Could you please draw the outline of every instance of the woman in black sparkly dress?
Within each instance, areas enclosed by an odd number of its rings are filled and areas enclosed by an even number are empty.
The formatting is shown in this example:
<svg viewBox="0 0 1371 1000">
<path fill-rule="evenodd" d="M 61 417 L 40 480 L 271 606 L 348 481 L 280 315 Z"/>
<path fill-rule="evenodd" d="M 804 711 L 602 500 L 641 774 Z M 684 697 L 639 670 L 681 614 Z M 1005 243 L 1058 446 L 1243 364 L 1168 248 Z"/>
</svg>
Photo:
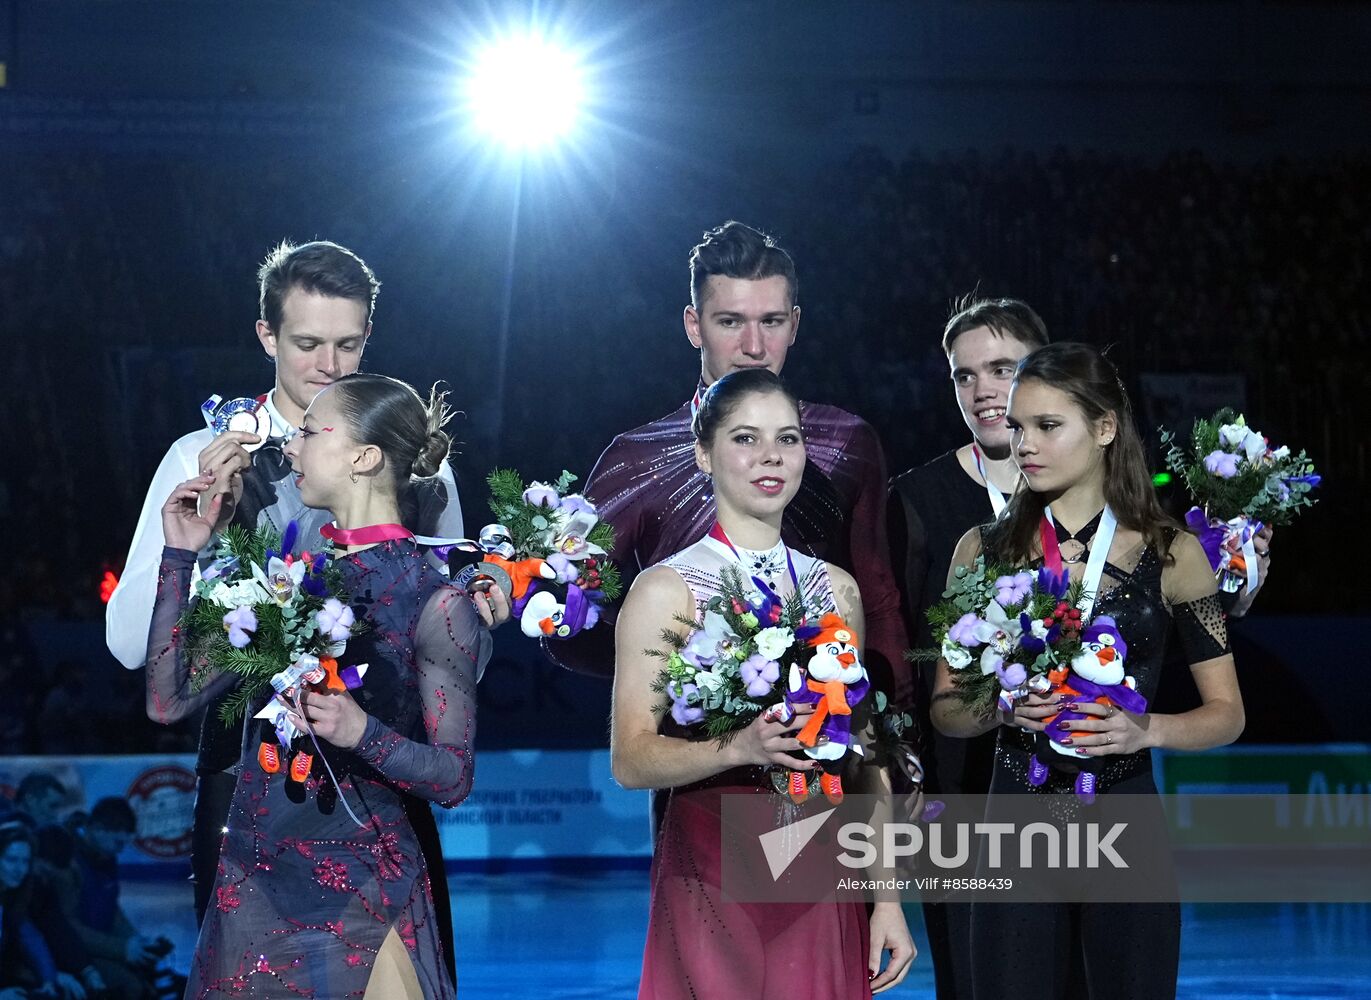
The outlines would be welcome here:
<svg viewBox="0 0 1371 1000">
<path fill-rule="evenodd" d="M 968 532 L 959 544 L 952 567 L 971 566 L 982 552 L 995 562 L 1036 567 L 1057 554 L 1073 580 L 1083 580 L 1092 550 L 1105 546 L 1096 589 L 1095 615 L 1113 617 L 1127 644 L 1127 670 L 1149 704 L 1155 693 L 1168 637 L 1175 631 L 1202 699 L 1199 707 L 1178 714 L 1136 713 L 1082 701 L 1074 709 L 1090 718 L 1072 723 L 1074 746 L 1098 764 L 1096 793 L 1156 795 L 1149 750 L 1154 747 L 1195 751 L 1231 743 L 1243 729 L 1244 713 L 1215 580 L 1199 542 L 1163 513 L 1156 500 L 1126 394 L 1111 364 L 1090 346 L 1058 342 L 1035 352 L 1019 364 L 1008 410 L 1014 454 L 1030 488 L 1019 491 L 997 522 Z M 974 903 L 972 921 L 973 981 L 976 999 L 1065 997 L 1072 935 L 1079 937 L 1091 997 L 1174 997 L 1179 956 L 1180 909 L 1177 903 Z M 999 727 L 988 814 L 1010 795 L 1051 795 L 1061 818 L 1085 818 L 1073 775 L 1052 768 L 1044 778 L 1034 763 L 1034 739 L 1060 707 L 1055 698 L 1031 695 L 1017 701 L 1012 717 L 977 718 L 956 697 L 946 661 L 940 663 L 931 712 L 934 724 L 947 735 L 971 736 Z"/>
</svg>

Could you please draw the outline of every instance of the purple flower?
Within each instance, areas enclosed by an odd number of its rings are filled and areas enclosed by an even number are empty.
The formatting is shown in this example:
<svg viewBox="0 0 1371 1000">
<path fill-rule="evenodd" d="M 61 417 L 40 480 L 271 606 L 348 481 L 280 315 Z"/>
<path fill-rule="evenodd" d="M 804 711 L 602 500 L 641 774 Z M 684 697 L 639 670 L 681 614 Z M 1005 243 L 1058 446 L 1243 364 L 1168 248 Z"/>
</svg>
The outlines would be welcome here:
<svg viewBox="0 0 1371 1000">
<path fill-rule="evenodd" d="M 323 598 L 327 596 L 327 585 L 321 573 L 315 568 L 316 564 L 312 563 L 310 569 L 300 581 L 300 586 L 306 593 L 318 598 Z"/>
<path fill-rule="evenodd" d="M 1312 488 L 1319 486 L 1321 482 L 1321 476 L 1318 474 L 1309 474 L 1293 477 L 1286 477 L 1285 483 L 1295 483 L 1304 484 Z"/>
<path fill-rule="evenodd" d="M 243 606 L 234 609 L 225 614 L 222 620 L 230 642 L 236 648 L 241 649 L 249 645 L 252 640 L 250 633 L 256 631 L 258 627 L 258 621 L 254 611 L 250 606 Z"/>
<path fill-rule="evenodd" d="M 708 670 L 718 661 L 718 647 L 701 631 L 697 631 L 680 651 L 681 658 L 684 662 L 698 670 Z"/>
<path fill-rule="evenodd" d="M 709 610 L 704 616 L 703 627 L 693 632 L 679 654 L 684 661 L 695 668 L 709 670 L 722 656 L 731 655 L 741 642 L 740 637 L 735 634 L 721 614 Z"/>
<path fill-rule="evenodd" d="M 530 505 L 543 507 L 551 509 L 556 507 L 558 503 L 558 494 L 555 488 L 545 483 L 539 482 L 534 482 L 523 492 L 523 500 Z"/>
<path fill-rule="evenodd" d="M 1032 654 L 1042 653 L 1048 646 L 1056 642 L 1060 635 L 1061 629 L 1058 623 L 1046 628 L 1039 620 L 1030 618 L 1027 613 L 1021 613 L 1020 620 L 1022 631 L 1020 638 L 1020 646 L 1026 651 Z"/>
<path fill-rule="evenodd" d="M 1237 475 L 1239 456 L 1222 450 L 1215 450 L 1204 458 L 1203 463 L 1207 471 L 1221 478 L 1231 478 Z"/>
<path fill-rule="evenodd" d="M 987 624 L 974 613 L 968 612 L 949 628 L 947 635 L 950 640 L 964 647 L 971 648 L 981 644 L 983 640 L 978 635 L 978 628 Z"/>
<path fill-rule="evenodd" d="M 1069 571 L 1064 567 L 1060 574 L 1053 573 L 1048 567 L 1044 566 L 1038 570 L 1037 581 L 1039 590 L 1052 595 L 1059 600 L 1064 599 L 1070 587 Z"/>
<path fill-rule="evenodd" d="M 291 553 L 298 538 L 299 526 L 298 521 L 292 520 L 288 524 L 281 540 L 281 548 L 279 552 L 268 548 L 265 553 L 267 561 L 274 557 L 283 557 Z"/>
<path fill-rule="evenodd" d="M 1021 572 L 1010 576 L 1001 576 L 994 581 L 997 591 L 995 599 L 1003 607 L 1008 607 L 1024 600 L 1030 593 L 1034 576 L 1029 572 Z"/>
<path fill-rule="evenodd" d="M 596 508 L 580 494 L 571 494 L 562 498 L 558 504 L 558 510 L 570 514 L 582 513 L 596 515 Z"/>
<path fill-rule="evenodd" d="M 576 563 L 560 552 L 554 552 L 546 558 L 547 565 L 557 574 L 556 581 L 565 584 L 573 583 L 579 577 L 581 572 Z"/>
<path fill-rule="evenodd" d="M 740 665 L 740 674 L 746 685 L 746 692 L 750 697 L 759 698 L 766 696 L 779 679 L 780 672 L 778 663 L 758 653 L 754 653 Z"/>
<path fill-rule="evenodd" d="M 1025 683 L 1027 676 L 1025 667 L 1018 663 L 1011 663 L 996 668 L 995 672 L 1003 688 L 1009 690 L 1016 689 Z"/>
<path fill-rule="evenodd" d="M 682 726 L 690 725 L 701 720 L 704 715 L 703 709 L 697 706 L 692 706 L 687 703 L 689 697 L 698 693 L 698 689 L 695 684 L 687 682 L 681 685 L 679 696 L 674 689 L 674 685 L 668 688 L 673 702 L 671 712 L 673 719 Z"/>
</svg>

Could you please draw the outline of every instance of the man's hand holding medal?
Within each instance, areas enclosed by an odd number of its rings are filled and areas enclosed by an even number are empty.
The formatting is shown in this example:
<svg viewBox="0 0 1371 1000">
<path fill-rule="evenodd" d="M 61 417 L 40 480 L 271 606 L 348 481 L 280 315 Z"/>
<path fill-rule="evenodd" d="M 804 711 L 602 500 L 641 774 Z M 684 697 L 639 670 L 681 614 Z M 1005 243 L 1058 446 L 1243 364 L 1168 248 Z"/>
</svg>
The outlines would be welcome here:
<svg viewBox="0 0 1371 1000">
<path fill-rule="evenodd" d="M 215 394 L 202 405 L 202 412 L 215 437 L 198 455 L 198 468 L 201 475 L 214 475 L 213 485 L 199 495 L 199 513 L 204 514 L 215 496 L 223 496 L 215 529 L 219 531 L 228 523 L 242 494 L 243 486 L 242 473 L 252 465 L 251 453 L 265 443 L 271 433 L 271 418 L 264 404 L 255 399 L 237 398 L 224 402 Z"/>
</svg>

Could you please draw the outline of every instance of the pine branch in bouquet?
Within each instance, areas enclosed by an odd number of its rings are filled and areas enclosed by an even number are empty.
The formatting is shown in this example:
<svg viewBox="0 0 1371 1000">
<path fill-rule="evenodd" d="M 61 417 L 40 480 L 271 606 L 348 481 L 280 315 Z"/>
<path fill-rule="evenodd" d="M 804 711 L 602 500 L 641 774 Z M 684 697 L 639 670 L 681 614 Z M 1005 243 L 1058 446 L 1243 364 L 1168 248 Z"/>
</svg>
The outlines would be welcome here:
<svg viewBox="0 0 1371 1000">
<path fill-rule="evenodd" d="M 952 671 L 953 690 L 955 697 L 976 717 L 983 720 L 988 720 L 994 717 L 998 705 L 999 685 L 985 683 L 978 667 L 973 666 L 964 671 Z"/>
<path fill-rule="evenodd" d="M 738 733 L 752 724 L 756 716 L 762 709 L 758 706 L 745 706 L 744 711 L 751 707 L 750 714 L 719 714 L 707 716 L 702 723 L 703 738 L 716 740 L 720 747 L 727 746 Z"/>
<path fill-rule="evenodd" d="M 247 680 L 227 694 L 220 706 L 218 713 L 220 721 L 226 724 L 232 724 L 241 719 L 247 713 L 257 696 L 270 688 L 269 680 L 262 678 Z"/>
<path fill-rule="evenodd" d="M 231 524 L 222 533 L 219 548 L 220 554 L 232 554 L 245 564 L 266 565 L 266 550 L 280 547 L 281 535 L 269 526 L 256 531 L 249 531 L 240 524 Z"/>
<path fill-rule="evenodd" d="M 804 621 L 808 612 L 807 606 L 801 593 L 798 590 L 785 599 L 780 620 L 777 625 L 793 629 Z"/>
<path fill-rule="evenodd" d="M 605 601 L 611 603 L 617 601 L 622 593 L 622 580 L 620 572 L 616 564 L 611 559 L 598 559 L 597 566 L 600 576 L 600 584 L 599 589 Z M 611 551 L 610 546 L 601 545 L 607 551 Z M 592 541 L 595 533 L 592 533 Z"/>
<path fill-rule="evenodd" d="M 518 555 L 544 557 L 549 554 L 549 549 L 533 540 L 541 529 L 535 523 L 535 518 L 545 520 L 541 528 L 546 528 L 546 521 L 536 508 L 524 501 L 523 496 L 525 485 L 520 475 L 513 469 L 495 469 L 489 475 L 487 481 L 491 496 L 490 508 L 497 521 L 509 529 Z"/>
</svg>

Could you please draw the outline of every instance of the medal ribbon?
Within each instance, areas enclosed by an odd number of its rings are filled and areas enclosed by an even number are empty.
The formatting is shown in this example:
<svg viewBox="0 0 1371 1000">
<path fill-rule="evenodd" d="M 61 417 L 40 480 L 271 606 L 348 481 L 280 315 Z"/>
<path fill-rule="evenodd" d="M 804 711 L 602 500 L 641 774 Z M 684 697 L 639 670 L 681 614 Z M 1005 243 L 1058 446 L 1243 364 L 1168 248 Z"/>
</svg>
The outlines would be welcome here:
<svg viewBox="0 0 1371 1000">
<path fill-rule="evenodd" d="M 1117 526 L 1117 519 L 1107 504 L 1103 510 L 1099 526 L 1090 542 L 1090 553 L 1083 579 L 1083 598 L 1079 608 L 1083 622 L 1088 623 L 1094 608 L 1104 568 Z M 1045 566 L 1055 574 L 1062 574 L 1064 566 L 1051 512 L 1046 509 L 1039 527 Z"/>
<path fill-rule="evenodd" d="M 400 524 L 381 524 L 352 529 L 341 529 L 332 523 L 320 527 L 320 534 L 337 546 L 368 545 L 396 539 L 414 539 L 414 534 Z"/>
<path fill-rule="evenodd" d="M 977 470 L 981 477 L 986 488 L 993 513 L 997 519 L 1008 504 L 1007 498 L 990 480 L 978 446 L 973 443 L 972 450 Z"/>
<path fill-rule="evenodd" d="M 721 525 L 716 521 L 709 531 L 707 536 L 726 546 L 733 554 L 740 564 L 742 564 L 742 558 L 737 549 L 728 537 Z M 785 550 L 788 571 L 796 593 L 800 592 L 800 586 L 790 549 L 786 545 Z"/>
</svg>

